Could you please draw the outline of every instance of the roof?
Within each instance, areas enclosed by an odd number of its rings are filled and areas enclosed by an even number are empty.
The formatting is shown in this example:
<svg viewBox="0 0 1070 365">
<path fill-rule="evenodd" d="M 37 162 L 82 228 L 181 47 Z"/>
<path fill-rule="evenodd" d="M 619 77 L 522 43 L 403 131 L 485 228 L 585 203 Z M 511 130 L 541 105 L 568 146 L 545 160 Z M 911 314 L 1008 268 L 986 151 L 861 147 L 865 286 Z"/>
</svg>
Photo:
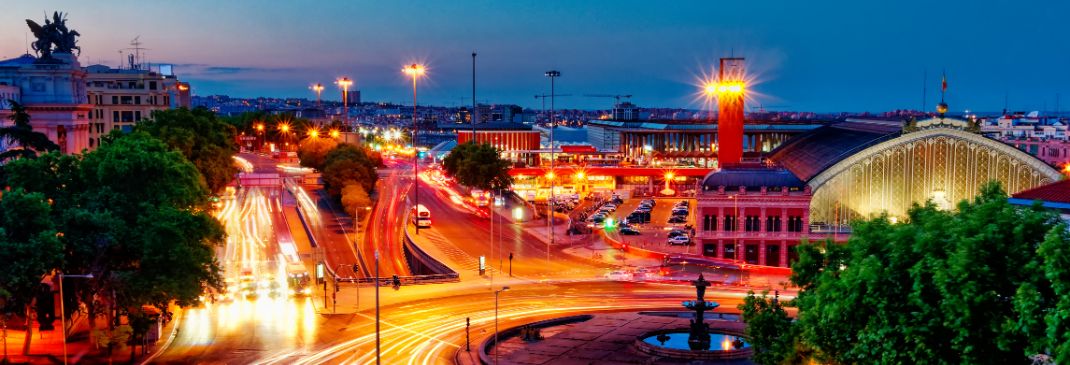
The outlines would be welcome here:
<svg viewBox="0 0 1070 365">
<path fill-rule="evenodd" d="M 782 168 L 758 167 L 725 167 L 727 168 L 712 172 L 703 179 L 703 185 L 708 189 L 716 189 L 720 186 L 724 186 L 729 189 L 734 189 L 740 186 L 756 188 L 764 186 L 769 187 L 802 187 L 806 184 L 789 171 Z"/>
<path fill-rule="evenodd" d="M 717 123 L 709 122 L 652 121 L 628 121 L 606 120 L 591 120 L 586 123 L 591 125 L 618 129 L 624 131 L 717 131 Z M 800 132 L 812 130 L 821 126 L 820 124 L 806 123 L 766 123 L 755 121 L 747 121 L 744 125 L 744 130 L 748 132 L 757 132 L 766 131 L 770 132 L 779 131 L 795 131 Z"/>
<path fill-rule="evenodd" d="M 469 123 L 438 123 L 438 129 L 454 129 L 460 132 L 470 132 L 473 128 L 477 131 L 528 131 L 533 130 L 531 126 L 526 124 L 501 121 L 496 121 L 492 122 L 476 123 L 474 126 Z"/>
<path fill-rule="evenodd" d="M 788 170 L 800 179 L 807 181 L 841 160 L 877 143 L 899 136 L 901 132 L 901 124 L 896 122 L 850 120 L 815 129 L 792 138 L 771 152 L 770 159 Z"/>
<path fill-rule="evenodd" d="M 18 66 L 23 65 L 32 64 L 38 59 L 30 54 L 24 54 L 15 58 L 4 60 L 0 60 L 0 67 L 11 66 Z"/>
<path fill-rule="evenodd" d="M 1048 203 L 1059 203 L 1070 204 L 1070 180 L 1063 180 L 1050 184 L 1041 186 L 1020 192 L 1012 195 L 1012 198 L 1032 201 L 1039 200 Z"/>
</svg>

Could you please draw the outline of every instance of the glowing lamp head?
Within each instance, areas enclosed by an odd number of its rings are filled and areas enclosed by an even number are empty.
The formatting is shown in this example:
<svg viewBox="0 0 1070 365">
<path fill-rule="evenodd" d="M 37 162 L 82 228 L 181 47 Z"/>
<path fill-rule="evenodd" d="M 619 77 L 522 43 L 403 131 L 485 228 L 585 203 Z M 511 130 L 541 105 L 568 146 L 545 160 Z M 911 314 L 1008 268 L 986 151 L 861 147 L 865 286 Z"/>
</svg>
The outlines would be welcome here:
<svg viewBox="0 0 1070 365">
<path fill-rule="evenodd" d="M 584 172 L 580 171 L 582 172 L 577 172 L 575 176 L 577 180 L 582 180 L 586 177 Z"/>
<path fill-rule="evenodd" d="M 336 84 L 340 87 L 344 89 L 348 89 L 353 83 L 353 81 L 347 77 L 342 77 L 336 81 Z M 322 86 L 321 89 L 322 91 Z"/>
<path fill-rule="evenodd" d="M 330 137 L 334 138 L 338 138 L 340 135 L 340 134 L 339 130 L 335 129 L 333 129 L 329 131 L 329 133 Z"/>
<path fill-rule="evenodd" d="M 312 129 L 308 132 L 308 136 L 312 138 L 318 138 L 318 134 L 319 134 L 318 130 L 314 129 Z"/>
<path fill-rule="evenodd" d="M 426 71 L 425 66 L 415 63 L 410 65 L 403 68 L 403 72 L 411 76 L 416 77 L 424 74 Z"/>
<path fill-rule="evenodd" d="M 314 84 L 311 87 L 312 90 L 318 93 L 323 91 L 324 90 L 324 86 L 322 84 L 318 83 Z"/>
<path fill-rule="evenodd" d="M 287 124 L 282 124 L 277 128 L 284 133 L 289 132 L 290 126 Z"/>
<path fill-rule="evenodd" d="M 675 174 L 671 172 L 667 172 L 665 175 L 665 179 L 668 180 L 670 180 L 674 178 L 675 176 Z"/>
<path fill-rule="evenodd" d="M 546 178 L 550 180 L 551 180 L 555 179 L 555 175 L 554 172 L 551 171 L 546 174 Z"/>
<path fill-rule="evenodd" d="M 263 131 L 264 129 L 264 125 L 262 123 L 258 123 L 256 126 L 257 131 Z"/>
</svg>

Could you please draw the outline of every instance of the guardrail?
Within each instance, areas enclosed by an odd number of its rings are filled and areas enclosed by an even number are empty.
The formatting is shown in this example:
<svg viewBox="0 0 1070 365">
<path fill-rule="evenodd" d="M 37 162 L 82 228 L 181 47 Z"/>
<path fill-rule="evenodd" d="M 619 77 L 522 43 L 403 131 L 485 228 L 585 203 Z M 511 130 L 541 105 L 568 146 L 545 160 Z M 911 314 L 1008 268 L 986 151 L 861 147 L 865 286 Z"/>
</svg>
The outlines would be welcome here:
<svg viewBox="0 0 1070 365">
<path fill-rule="evenodd" d="M 453 275 L 453 279 L 458 279 L 459 275 L 453 270 L 440 262 L 428 254 L 416 245 L 409 234 L 408 223 L 408 219 L 405 219 L 406 225 L 404 239 L 403 249 L 410 271 L 416 276 Z"/>
</svg>

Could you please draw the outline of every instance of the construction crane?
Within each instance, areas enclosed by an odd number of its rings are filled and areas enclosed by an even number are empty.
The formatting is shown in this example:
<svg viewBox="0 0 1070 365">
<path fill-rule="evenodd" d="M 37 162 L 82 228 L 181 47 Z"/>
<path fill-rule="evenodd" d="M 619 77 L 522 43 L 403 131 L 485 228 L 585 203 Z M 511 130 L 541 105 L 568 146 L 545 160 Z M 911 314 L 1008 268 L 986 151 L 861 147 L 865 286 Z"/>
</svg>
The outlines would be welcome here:
<svg viewBox="0 0 1070 365">
<path fill-rule="evenodd" d="M 627 95 L 613 94 L 586 94 L 583 96 L 588 97 L 613 98 L 615 99 L 614 107 L 620 104 L 620 100 L 623 98 L 627 99 L 633 96 L 629 94 Z"/>
<path fill-rule="evenodd" d="M 542 99 L 542 109 L 544 112 L 546 108 L 545 103 L 546 98 L 555 97 L 562 97 L 573 96 L 570 94 L 553 94 L 555 95 L 547 94 L 539 94 L 534 96 L 537 99 Z"/>
</svg>

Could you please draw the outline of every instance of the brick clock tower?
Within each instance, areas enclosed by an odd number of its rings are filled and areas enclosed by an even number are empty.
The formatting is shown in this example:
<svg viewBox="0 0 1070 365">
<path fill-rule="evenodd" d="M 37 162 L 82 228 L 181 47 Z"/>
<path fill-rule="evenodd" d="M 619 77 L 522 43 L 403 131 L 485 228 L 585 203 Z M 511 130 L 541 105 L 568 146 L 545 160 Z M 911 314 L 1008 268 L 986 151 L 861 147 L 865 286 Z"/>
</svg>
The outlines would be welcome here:
<svg viewBox="0 0 1070 365">
<path fill-rule="evenodd" d="M 742 158 L 744 114 L 745 84 L 744 75 L 744 58 L 721 58 L 719 71 L 715 88 L 715 93 L 717 98 L 718 110 L 717 132 L 718 166 L 721 167 L 740 164 Z"/>
</svg>

